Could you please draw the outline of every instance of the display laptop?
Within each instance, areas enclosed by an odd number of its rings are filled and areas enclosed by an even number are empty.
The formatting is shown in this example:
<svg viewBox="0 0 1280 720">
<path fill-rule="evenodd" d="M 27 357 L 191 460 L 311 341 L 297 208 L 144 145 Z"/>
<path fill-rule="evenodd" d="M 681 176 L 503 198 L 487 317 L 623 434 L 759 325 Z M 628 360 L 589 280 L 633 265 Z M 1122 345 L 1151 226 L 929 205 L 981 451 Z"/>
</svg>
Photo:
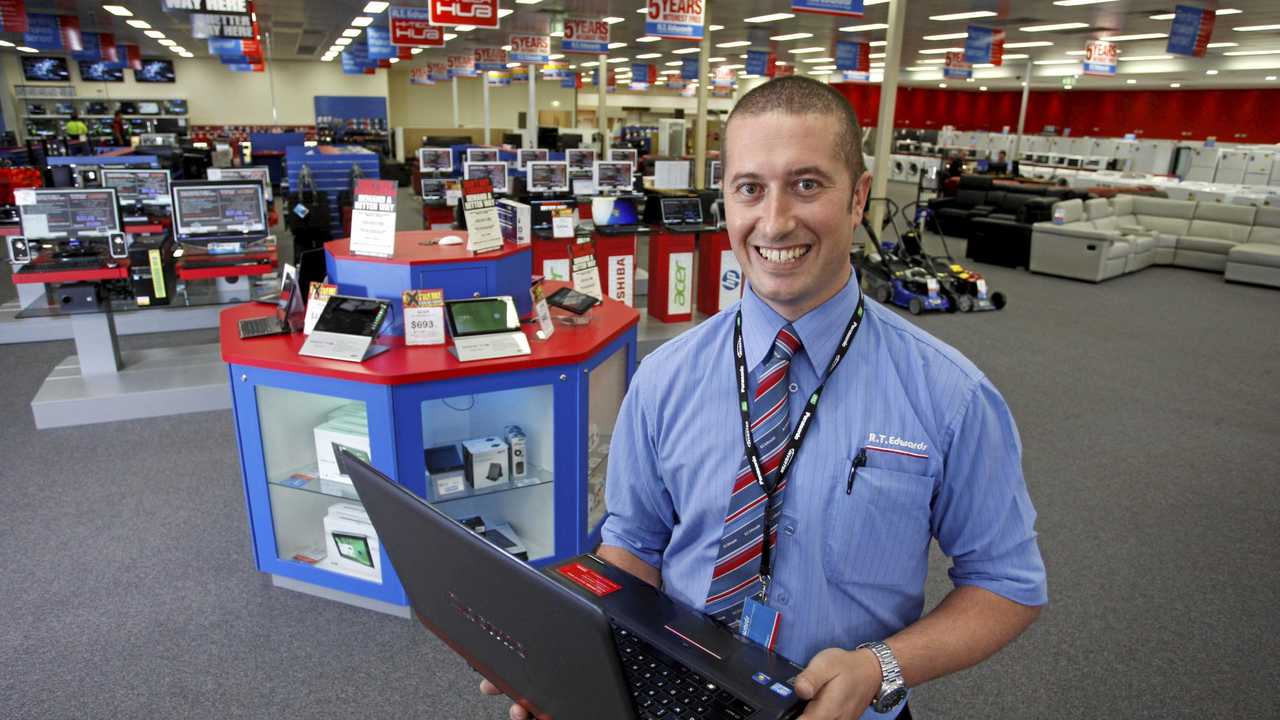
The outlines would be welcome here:
<svg viewBox="0 0 1280 720">
<path fill-rule="evenodd" d="M 614 235 L 633 234 L 640 230 L 639 218 L 634 200 L 629 197 L 594 197 L 592 201 L 592 221 L 594 231 L 607 235 Z"/>
<path fill-rule="evenodd" d="M 176 182 L 171 185 L 174 237 L 180 244 L 206 246 L 210 252 L 230 250 L 236 251 L 265 242 L 268 236 L 267 215 L 264 187 L 259 181 L 202 181 Z"/>
<path fill-rule="evenodd" d="M 298 351 L 299 355 L 356 362 L 360 362 L 388 350 L 389 346 L 373 344 L 390 310 L 390 304 L 387 300 L 339 295 L 333 295 L 328 299 L 307 340 Z"/>
<path fill-rule="evenodd" d="M 291 273 L 285 273 L 284 280 L 276 301 L 276 311 L 274 315 L 240 320 L 238 324 L 240 338 L 245 339 L 286 334 L 299 331 L 303 328 L 305 316 L 305 305 L 296 276 Z"/>
<path fill-rule="evenodd" d="M 691 198 L 660 198 L 660 206 L 662 222 L 665 227 L 673 231 L 687 233 L 709 231 L 717 229 L 714 225 L 704 225 L 700 198 Z"/>
<path fill-rule="evenodd" d="M 445 300 L 445 313 L 447 324 L 454 343 L 450 350 L 461 361 L 467 361 L 532 354 L 527 338 L 520 327 L 519 316 L 511 296 L 496 296 L 458 300 Z"/>
<path fill-rule="evenodd" d="M 392 481 L 344 449 L 334 447 L 339 468 L 352 482 L 421 622 L 467 662 L 537 718 L 562 720 L 679 717 L 785 720 L 799 716 L 804 706 L 789 684 L 801 669 L 783 658 L 741 638 L 703 614 L 679 604 L 655 588 L 589 554 L 575 557 L 541 571 L 515 558 Z"/>
</svg>

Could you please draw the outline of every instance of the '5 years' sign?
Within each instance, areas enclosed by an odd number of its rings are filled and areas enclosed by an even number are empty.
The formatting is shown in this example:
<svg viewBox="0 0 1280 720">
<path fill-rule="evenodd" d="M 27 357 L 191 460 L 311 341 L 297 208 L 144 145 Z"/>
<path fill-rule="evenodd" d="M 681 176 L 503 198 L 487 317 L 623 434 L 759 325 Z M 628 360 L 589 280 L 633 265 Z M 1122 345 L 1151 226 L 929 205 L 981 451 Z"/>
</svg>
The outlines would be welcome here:
<svg viewBox="0 0 1280 720">
<path fill-rule="evenodd" d="M 645 30 L 647 35 L 678 39 L 701 40 L 704 32 L 704 0 L 648 0 Z"/>
</svg>

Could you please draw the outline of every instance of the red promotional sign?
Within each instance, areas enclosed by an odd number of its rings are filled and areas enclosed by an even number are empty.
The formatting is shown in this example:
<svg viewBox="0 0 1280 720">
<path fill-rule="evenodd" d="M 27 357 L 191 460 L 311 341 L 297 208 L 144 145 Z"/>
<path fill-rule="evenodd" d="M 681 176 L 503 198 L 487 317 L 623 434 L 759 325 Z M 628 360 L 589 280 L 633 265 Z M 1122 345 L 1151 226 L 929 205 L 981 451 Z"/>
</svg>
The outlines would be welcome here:
<svg viewBox="0 0 1280 720">
<path fill-rule="evenodd" d="M 100 51 L 102 59 L 107 62 L 118 63 L 120 59 L 118 48 L 113 33 L 100 33 L 99 37 Z"/>
<path fill-rule="evenodd" d="M 431 47 L 439 47 L 445 45 L 444 30 L 431 24 L 429 13 L 426 8 L 393 6 L 389 10 L 389 22 L 391 41 L 393 45 Z"/>
<path fill-rule="evenodd" d="M 7 32 L 26 32 L 29 28 L 24 0 L 0 0 L 0 30 Z"/>
<path fill-rule="evenodd" d="M 78 17 L 74 16 L 58 16 L 58 23 L 63 45 L 63 49 L 72 52 L 79 52 L 83 51 L 83 47 L 80 22 Z"/>
<path fill-rule="evenodd" d="M 141 58 L 140 48 L 136 45 L 124 45 L 126 64 L 132 69 L 137 70 L 141 70 L 143 66 Z"/>
<path fill-rule="evenodd" d="M 480 70 L 498 70 L 505 69 L 508 60 L 506 51 L 500 48 L 494 47 L 479 47 L 474 49 L 475 67 Z"/>
<path fill-rule="evenodd" d="M 991 57 L 989 61 L 992 65 L 998 66 L 1002 66 L 1004 49 L 1006 38 L 1006 31 L 1003 29 L 994 29 L 991 47 Z"/>
<path fill-rule="evenodd" d="M 433 25 L 443 26 L 466 25 L 487 28 L 495 28 L 499 26 L 498 9 L 498 0 L 429 0 L 429 22 Z"/>
<path fill-rule="evenodd" d="M 567 18 L 564 24 L 564 33 L 561 43 L 561 49 L 565 52 L 597 54 L 607 52 L 610 34 L 610 27 L 608 23 L 598 19 L 574 18 Z"/>
</svg>

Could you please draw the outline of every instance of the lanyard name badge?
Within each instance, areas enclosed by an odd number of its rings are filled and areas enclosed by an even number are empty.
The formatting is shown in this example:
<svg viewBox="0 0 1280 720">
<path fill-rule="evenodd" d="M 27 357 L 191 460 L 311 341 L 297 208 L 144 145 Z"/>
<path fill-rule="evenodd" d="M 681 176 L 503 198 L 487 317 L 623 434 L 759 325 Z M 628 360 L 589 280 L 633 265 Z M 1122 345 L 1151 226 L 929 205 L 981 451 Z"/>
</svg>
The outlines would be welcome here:
<svg viewBox="0 0 1280 720">
<path fill-rule="evenodd" d="M 744 601 L 739 631 L 741 635 L 769 649 L 773 649 L 781 622 L 781 612 L 768 606 L 768 593 L 773 565 L 773 555 L 769 540 L 772 534 L 770 516 L 776 492 L 783 482 L 806 437 L 826 384 L 847 353 L 860 326 L 864 310 L 861 293 L 857 305 L 845 328 L 841 341 L 817 388 L 809 397 L 801 417 L 787 440 L 776 475 L 772 483 L 767 480 L 761 464 L 758 447 L 752 438 L 750 408 L 747 390 L 747 368 L 741 327 L 742 323 L 741 310 L 737 314 L 734 333 L 734 349 L 736 381 L 746 455 L 751 471 L 767 498 L 761 526 L 762 530 L 759 577 L 762 587 L 756 597 L 749 597 Z"/>
</svg>

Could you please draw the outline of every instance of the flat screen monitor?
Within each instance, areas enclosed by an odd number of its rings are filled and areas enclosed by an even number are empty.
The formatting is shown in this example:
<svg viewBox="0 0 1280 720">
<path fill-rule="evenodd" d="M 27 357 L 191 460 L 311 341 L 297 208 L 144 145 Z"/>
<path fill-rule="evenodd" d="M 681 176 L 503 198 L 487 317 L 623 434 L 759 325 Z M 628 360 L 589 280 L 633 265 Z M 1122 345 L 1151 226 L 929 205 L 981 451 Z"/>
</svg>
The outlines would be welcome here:
<svg viewBox="0 0 1280 720">
<path fill-rule="evenodd" d="M 702 225 L 701 201 L 697 198 L 661 198 L 661 213 L 663 224 L 675 226 L 684 225 Z"/>
<path fill-rule="evenodd" d="M 623 161 L 630 162 L 634 168 L 637 164 L 638 160 L 637 151 L 631 148 L 611 148 L 609 152 L 609 161 Z"/>
<path fill-rule="evenodd" d="M 168 170 L 160 169 L 118 169 L 104 168 L 101 172 L 101 180 L 103 187 L 114 188 L 121 203 L 170 204 L 170 174 Z"/>
<path fill-rule="evenodd" d="M 244 181 L 257 182 L 262 185 L 265 199 L 269 204 L 273 199 L 269 169 L 265 166 L 240 166 L 242 167 L 224 168 L 210 167 L 206 172 L 207 179 L 215 181 Z"/>
<path fill-rule="evenodd" d="M 137 112 L 141 115 L 156 115 L 160 114 L 160 105 L 158 102 L 148 101 L 140 101 L 137 105 Z"/>
<path fill-rule="evenodd" d="M 235 181 L 231 182 L 196 182 L 172 185 L 173 222 L 176 239 L 181 243 L 197 244 L 210 241 L 243 239 L 247 236 L 260 237 L 266 234 L 266 207 L 262 185 L 256 182 Z"/>
<path fill-rule="evenodd" d="M 165 108 L 166 114 L 175 115 L 185 115 L 189 112 L 186 99 L 171 99 L 163 101 Z"/>
<path fill-rule="evenodd" d="M 723 171 L 721 161 L 717 160 L 710 161 L 709 186 L 712 189 L 720 189 L 722 186 Z"/>
<path fill-rule="evenodd" d="M 421 179 L 421 194 L 424 199 L 438 200 L 446 198 L 447 190 L 446 181 L 443 179 L 424 178 Z"/>
<path fill-rule="evenodd" d="M 549 152 L 545 149 L 536 148 L 534 149 L 522 149 L 518 151 L 518 168 L 522 170 L 527 170 L 527 163 L 534 161 L 547 161 L 549 157 Z"/>
<path fill-rule="evenodd" d="M 450 148 L 444 147 L 423 147 L 418 149 L 418 159 L 421 172 L 450 173 L 453 169 L 453 154 Z"/>
<path fill-rule="evenodd" d="M 631 190 L 633 186 L 632 173 L 633 167 L 631 163 L 626 161 L 596 161 L 594 165 L 594 171 L 593 175 L 595 184 L 598 191 L 614 191 Z"/>
<path fill-rule="evenodd" d="M 70 81 L 70 74 L 68 64 L 65 58 L 57 57 L 44 57 L 40 56 L 32 57 L 21 57 L 24 78 L 28 81 L 51 82 Z"/>
<path fill-rule="evenodd" d="M 83 237 L 97 237 L 120 231 L 120 223 L 115 190 L 108 188 L 78 189 L 29 189 L 29 196 L 20 190 L 15 193 L 23 236 L 35 239 L 52 238 L 72 240 Z"/>
<path fill-rule="evenodd" d="M 501 296 L 451 301 L 446 301 L 445 306 L 450 332 L 453 337 L 459 337 L 520 331 L 519 316 L 512 298 L 508 296 Z"/>
<path fill-rule="evenodd" d="M 571 171 L 592 171 L 596 158 L 594 149 L 584 149 L 572 148 L 565 150 L 565 157 Z"/>
<path fill-rule="evenodd" d="M 144 83 L 175 83 L 176 77 L 173 62 L 165 59 L 143 59 L 141 69 L 134 69 L 135 82 Z"/>
<path fill-rule="evenodd" d="M 494 193 L 506 193 L 508 186 L 508 173 L 507 162 L 466 162 L 464 166 L 464 179 L 490 178 Z"/>
<path fill-rule="evenodd" d="M 528 191 L 542 193 L 569 192 L 569 174 L 567 162 L 533 161 L 526 166 L 527 177 L 526 186 Z"/>
<path fill-rule="evenodd" d="M 78 62 L 79 70 L 82 81 L 105 82 L 124 82 L 124 70 L 122 65 L 101 61 L 83 61 Z"/>
<path fill-rule="evenodd" d="M 466 163 L 490 163 L 499 161 L 499 150 L 492 148 L 468 148 L 466 151 Z"/>
<path fill-rule="evenodd" d="M 617 197 L 592 198 L 592 220 L 595 225 L 603 226 L 624 225 L 638 225 L 639 220 L 635 203 L 631 198 Z"/>
</svg>

